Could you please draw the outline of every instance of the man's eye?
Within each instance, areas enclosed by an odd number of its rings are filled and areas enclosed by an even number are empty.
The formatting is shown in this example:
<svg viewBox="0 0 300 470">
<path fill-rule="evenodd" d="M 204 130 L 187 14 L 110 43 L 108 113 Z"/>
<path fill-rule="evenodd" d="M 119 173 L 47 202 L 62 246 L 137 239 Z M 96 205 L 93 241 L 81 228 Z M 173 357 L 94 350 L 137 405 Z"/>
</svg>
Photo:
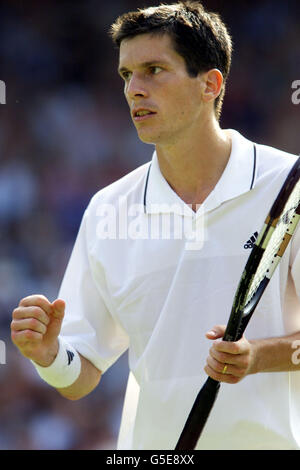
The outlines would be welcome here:
<svg viewBox="0 0 300 470">
<path fill-rule="evenodd" d="M 157 66 L 154 66 L 150 67 L 150 70 L 151 74 L 155 74 L 153 75 L 157 74 L 162 70 L 161 67 Z"/>
<path fill-rule="evenodd" d="M 122 77 L 125 81 L 129 79 L 131 75 L 131 72 L 123 72 L 122 75 Z"/>
</svg>

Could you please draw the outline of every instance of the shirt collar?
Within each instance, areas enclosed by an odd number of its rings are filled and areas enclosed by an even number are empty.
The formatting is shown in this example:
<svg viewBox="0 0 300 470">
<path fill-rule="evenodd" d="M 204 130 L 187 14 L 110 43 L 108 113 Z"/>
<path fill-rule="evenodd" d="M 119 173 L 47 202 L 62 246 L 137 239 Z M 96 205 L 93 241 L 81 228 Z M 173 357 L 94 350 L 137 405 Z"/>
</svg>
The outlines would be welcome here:
<svg viewBox="0 0 300 470">
<path fill-rule="evenodd" d="M 237 131 L 230 129 L 232 141 L 232 151 L 227 165 L 220 179 L 214 189 L 205 200 L 201 208 L 201 213 L 210 211 L 216 208 L 226 201 L 239 196 L 253 189 L 255 185 L 257 165 L 256 145 L 244 137 Z M 176 213 L 180 215 L 185 215 L 196 216 L 193 211 L 173 190 L 163 176 L 160 169 L 157 155 L 155 151 L 148 172 L 145 185 L 144 198 L 145 212 L 148 214 L 171 213 Z"/>
</svg>

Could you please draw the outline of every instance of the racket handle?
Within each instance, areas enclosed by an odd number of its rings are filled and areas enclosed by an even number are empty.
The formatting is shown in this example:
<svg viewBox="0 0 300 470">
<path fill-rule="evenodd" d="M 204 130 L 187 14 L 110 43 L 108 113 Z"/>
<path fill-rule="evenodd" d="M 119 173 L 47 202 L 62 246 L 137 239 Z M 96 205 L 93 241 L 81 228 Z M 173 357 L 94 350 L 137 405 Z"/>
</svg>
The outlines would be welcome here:
<svg viewBox="0 0 300 470">
<path fill-rule="evenodd" d="M 209 377 L 208 378 L 199 392 L 193 406 L 177 444 L 175 449 L 176 451 L 183 450 L 194 450 L 202 432 L 219 391 L 220 383 Z"/>
</svg>

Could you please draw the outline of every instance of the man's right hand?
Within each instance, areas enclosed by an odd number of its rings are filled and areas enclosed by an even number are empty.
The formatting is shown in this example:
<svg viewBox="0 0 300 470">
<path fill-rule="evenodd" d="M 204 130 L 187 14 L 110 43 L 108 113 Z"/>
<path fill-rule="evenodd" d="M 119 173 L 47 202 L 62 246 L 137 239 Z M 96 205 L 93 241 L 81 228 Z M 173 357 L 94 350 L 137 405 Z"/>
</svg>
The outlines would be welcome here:
<svg viewBox="0 0 300 470">
<path fill-rule="evenodd" d="M 45 297 L 41 295 L 34 295 L 25 298 L 20 301 L 19 305 L 13 312 L 11 326 L 11 337 L 13 342 L 20 351 L 22 355 L 43 367 L 47 367 L 51 365 L 55 358 L 58 352 L 58 337 L 60 332 L 65 310 L 65 301 L 58 299 L 52 303 Z"/>
</svg>

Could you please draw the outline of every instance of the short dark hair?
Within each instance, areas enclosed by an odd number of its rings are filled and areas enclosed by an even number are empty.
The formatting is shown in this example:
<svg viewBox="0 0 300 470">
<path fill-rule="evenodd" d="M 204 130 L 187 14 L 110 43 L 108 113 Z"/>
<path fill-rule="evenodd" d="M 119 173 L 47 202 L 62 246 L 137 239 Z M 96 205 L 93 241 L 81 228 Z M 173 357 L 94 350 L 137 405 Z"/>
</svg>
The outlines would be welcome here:
<svg viewBox="0 0 300 470">
<path fill-rule="evenodd" d="M 200 73 L 206 72 L 214 68 L 219 69 L 224 77 L 224 84 L 220 94 L 215 103 L 216 118 L 220 118 L 225 91 L 226 82 L 230 71 L 232 52 L 232 40 L 225 24 L 217 13 L 207 11 L 199 1 L 181 1 L 173 4 L 162 4 L 158 6 L 149 7 L 126 13 L 119 17 L 111 27 L 110 34 L 114 42 L 119 48 L 123 40 L 143 34 L 168 34 L 171 38 L 175 51 L 184 58 L 188 74 L 192 77 L 196 77 Z"/>
</svg>

